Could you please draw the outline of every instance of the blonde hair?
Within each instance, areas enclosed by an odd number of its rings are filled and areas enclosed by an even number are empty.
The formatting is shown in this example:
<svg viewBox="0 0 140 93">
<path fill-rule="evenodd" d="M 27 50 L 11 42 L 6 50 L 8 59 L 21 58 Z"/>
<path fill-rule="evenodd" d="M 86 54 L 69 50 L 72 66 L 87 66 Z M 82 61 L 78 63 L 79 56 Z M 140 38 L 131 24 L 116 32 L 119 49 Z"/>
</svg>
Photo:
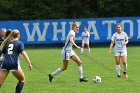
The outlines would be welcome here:
<svg viewBox="0 0 140 93">
<path fill-rule="evenodd" d="M 116 26 L 120 25 L 122 28 L 122 24 L 121 23 L 117 23 Z"/>
<path fill-rule="evenodd" d="M 19 30 L 15 29 L 14 28 L 13 33 L 14 31 L 13 38 L 17 38 L 20 34 Z"/>
<path fill-rule="evenodd" d="M 72 28 L 76 26 L 76 25 L 80 23 L 76 21 L 74 21 L 72 25 Z"/>
</svg>

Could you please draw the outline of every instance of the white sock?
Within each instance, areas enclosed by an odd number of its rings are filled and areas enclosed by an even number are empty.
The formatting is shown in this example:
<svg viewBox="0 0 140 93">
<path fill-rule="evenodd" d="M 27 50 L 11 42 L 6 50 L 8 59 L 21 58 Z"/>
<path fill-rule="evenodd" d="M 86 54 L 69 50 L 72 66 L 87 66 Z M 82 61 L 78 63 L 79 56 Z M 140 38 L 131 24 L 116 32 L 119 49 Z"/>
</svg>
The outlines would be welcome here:
<svg viewBox="0 0 140 93">
<path fill-rule="evenodd" d="M 78 66 L 79 77 L 82 78 L 83 78 L 83 77 L 82 73 L 83 75 L 82 65 L 80 66 Z"/>
<path fill-rule="evenodd" d="M 84 53 L 83 52 L 83 48 L 81 48 L 81 53 L 80 54 Z"/>
<path fill-rule="evenodd" d="M 88 48 L 88 53 L 90 56 L 90 48 Z"/>
<path fill-rule="evenodd" d="M 127 70 L 127 64 L 125 64 L 124 66 L 123 64 L 124 72 L 128 71 Z"/>
<path fill-rule="evenodd" d="M 120 65 L 116 65 L 116 69 L 117 75 L 120 75 Z"/>
<path fill-rule="evenodd" d="M 53 77 L 58 74 L 62 72 L 61 68 L 58 68 L 58 69 L 50 75 Z"/>
</svg>

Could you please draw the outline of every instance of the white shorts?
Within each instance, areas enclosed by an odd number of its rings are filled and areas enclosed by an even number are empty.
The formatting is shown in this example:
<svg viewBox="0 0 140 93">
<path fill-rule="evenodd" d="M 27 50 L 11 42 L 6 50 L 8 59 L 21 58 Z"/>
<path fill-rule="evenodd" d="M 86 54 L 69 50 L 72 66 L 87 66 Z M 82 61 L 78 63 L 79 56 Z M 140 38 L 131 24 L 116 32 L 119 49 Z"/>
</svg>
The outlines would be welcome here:
<svg viewBox="0 0 140 93">
<path fill-rule="evenodd" d="M 84 39 L 83 38 L 82 43 L 87 44 L 89 44 L 89 40 Z"/>
<path fill-rule="evenodd" d="M 69 60 L 70 58 L 71 57 L 76 54 L 75 53 L 73 50 L 70 51 L 62 49 L 61 56 L 62 56 L 62 60 Z"/>
<path fill-rule="evenodd" d="M 127 51 L 123 52 L 120 52 L 114 51 L 114 56 L 127 56 Z"/>
</svg>

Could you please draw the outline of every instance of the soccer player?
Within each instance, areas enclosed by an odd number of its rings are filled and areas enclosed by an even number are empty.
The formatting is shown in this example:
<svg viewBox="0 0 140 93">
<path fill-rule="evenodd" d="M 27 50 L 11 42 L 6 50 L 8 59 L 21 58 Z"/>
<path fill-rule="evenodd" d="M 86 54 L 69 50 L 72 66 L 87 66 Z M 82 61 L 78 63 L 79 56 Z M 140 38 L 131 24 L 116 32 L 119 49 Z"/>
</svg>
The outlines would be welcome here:
<svg viewBox="0 0 140 93">
<path fill-rule="evenodd" d="M 0 31 L 0 46 L 1 44 L 4 40 L 5 39 L 6 29 L 4 28 L 3 27 Z M 0 66 L 2 62 L 3 60 L 3 56 L 1 52 L 0 55 Z"/>
<path fill-rule="evenodd" d="M 1 66 L 0 73 L 0 86 L 1 86 L 8 75 L 10 71 L 11 71 L 13 75 L 17 78 L 19 82 L 17 84 L 15 93 L 21 93 L 23 86 L 24 86 L 25 78 L 24 74 L 20 66 L 19 60 L 19 56 L 21 53 L 29 65 L 29 70 L 32 70 L 32 65 L 27 54 L 24 49 L 24 45 L 22 41 L 19 41 L 20 36 L 20 32 L 17 30 L 13 30 L 13 39 L 9 40 L 4 47 L 3 46 L 2 52 L 4 55 L 4 59 Z"/>
<path fill-rule="evenodd" d="M 3 27 L 0 31 L 0 44 L 4 41 L 6 33 L 6 29 L 4 28 Z"/>
<path fill-rule="evenodd" d="M 121 24 L 117 24 L 116 26 L 117 32 L 113 34 L 112 38 L 111 36 L 112 43 L 111 41 L 109 52 L 111 53 L 112 48 L 115 43 L 114 50 L 114 54 L 116 63 L 116 67 L 117 77 L 118 77 L 122 76 L 120 74 L 120 58 L 122 60 L 123 66 L 123 70 L 124 78 L 128 78 L 127 71 L 127 50 L 126 46 L 128 43 L 128 37 L 126 33 L 122 31 L 122 25 Z"/>
<path fill-rule="evenodd" d="M 88 49 L 88 53 L 90 56 L 90 49 L 89 44 L 90 34 L 87 30 L 85 26 L 84 29 L 84 30 L 81 36 L 82 36 L 82 46 L 80 54 L 84 53 L 83 52 L 84 45 L 86 44 L 86 45 Z"/>
<path fill-rule="evenodd" d="M 73 48 L 73 44 L 77 49 L 79 49 L 80 51 L 81 47 L 77 46 L 74 41 L 75 36 L 75 32 L 77 32 L 79 28 L 79 23 L 77 22 L 73 22 L 72 27 L 72 31 L 71 29 L 67 36 L 66 40 L 65 45 L 62 50 L 62 56 L 63 62 L 62 67 L 58 68 L 57 70 L 50 74 L 49 75 L 49 81 L 52 82 L 53 77 L 58 74 L 59 74 L 63 71 L 67 69 L 69 62 L 69 60 L 70 58 L 77 63 L 78 67 L 79 77 L 79 81 L 82 82 L 87 82 L 87 79 L 84 77 L 83 76 L 82 61 L 80 59 L 75 53 L 72 48 Z"/>
</svg>

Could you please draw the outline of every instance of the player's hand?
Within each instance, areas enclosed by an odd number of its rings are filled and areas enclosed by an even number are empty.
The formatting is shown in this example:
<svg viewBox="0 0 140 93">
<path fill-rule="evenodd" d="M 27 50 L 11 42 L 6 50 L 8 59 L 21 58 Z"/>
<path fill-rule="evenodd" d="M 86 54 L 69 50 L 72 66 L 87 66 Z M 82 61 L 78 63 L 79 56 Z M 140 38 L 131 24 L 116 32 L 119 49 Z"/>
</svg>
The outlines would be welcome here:
<svg viewBox="0 0 140 93">
<path fill-rule="evenodd" d="M 110 49 L 109 51 L 110 55 L 112 51 Z"/>
<path fill-rule="evenodd" d="M 124 45 L 127 45 L 127 42 L 124 42 Z"/>
<path fill-rule="evenodd" d="M 77 49 L 81 50 L 81 47 L 77 46 Z"/>
<path fill-rule="evenodd" d="M 29 70 L 32 70 L 32 65 L 30 63 L 29 67 Z"/>
</svg>

